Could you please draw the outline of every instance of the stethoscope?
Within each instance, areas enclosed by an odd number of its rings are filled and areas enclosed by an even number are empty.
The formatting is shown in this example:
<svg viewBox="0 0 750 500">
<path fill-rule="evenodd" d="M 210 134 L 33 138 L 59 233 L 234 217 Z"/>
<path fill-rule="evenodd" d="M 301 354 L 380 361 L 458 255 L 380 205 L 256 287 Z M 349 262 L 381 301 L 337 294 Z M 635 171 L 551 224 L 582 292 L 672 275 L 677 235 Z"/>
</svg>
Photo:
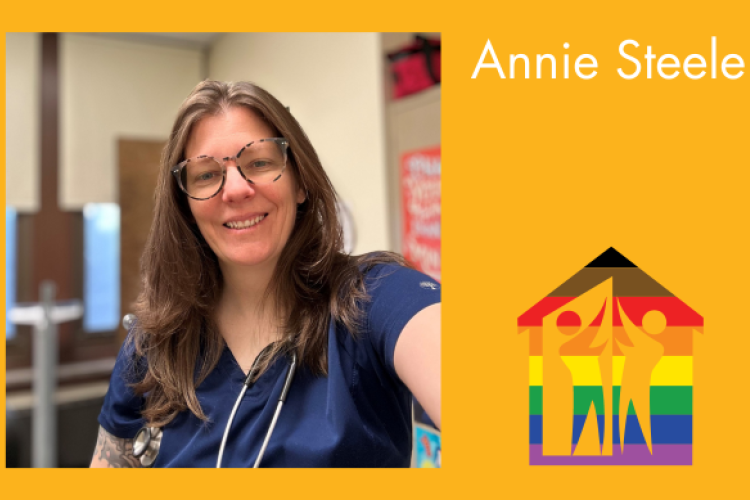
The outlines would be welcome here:
<svg viewBox="0 0 750 500">
<path fill-rule="evenodd" d="M 143 467 L 151 467 L 158 456 L 163 433 L 161 428 L 145 426 L 138 431 L 133 441 L 133 456 L 139 459 Z M 258 468 L 275 427 L 280 413 L 286 398 L 296 370 L 297 358 L 295 353 L 291 353 L 283 388 L 279 397 L 276 409 L 266 434 L 261 448 L 253 467 Z M 257 375 L 259 361 L 269 352 L 274 344 L 270 344 L 256 358 L 244 381 L 242 389 L 235 403 L 225 428 L 218 455 L 216 468 L 220 468 L 230 428 L 235 415 L 245 393 L 253 384 L 253 378 Z"/>
</svg>

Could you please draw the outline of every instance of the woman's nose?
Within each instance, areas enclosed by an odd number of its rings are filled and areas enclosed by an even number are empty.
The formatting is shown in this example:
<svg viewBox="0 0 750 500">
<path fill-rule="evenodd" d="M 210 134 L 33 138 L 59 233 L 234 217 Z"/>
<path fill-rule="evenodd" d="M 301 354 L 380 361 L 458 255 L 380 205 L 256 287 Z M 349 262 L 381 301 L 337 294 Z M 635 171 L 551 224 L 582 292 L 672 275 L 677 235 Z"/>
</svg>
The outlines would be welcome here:
<svg viewBox="0 0 750 500">
<path fill-rule="evenodd" d="M 253 196 L 255 192 L 253 185 L 246 180 L 240 173 L 236 165 L 232 163 L 226 166 L 226 178 L 222 194 L 222 197 L 225 202 L 236 202 Z"/>
</svg>

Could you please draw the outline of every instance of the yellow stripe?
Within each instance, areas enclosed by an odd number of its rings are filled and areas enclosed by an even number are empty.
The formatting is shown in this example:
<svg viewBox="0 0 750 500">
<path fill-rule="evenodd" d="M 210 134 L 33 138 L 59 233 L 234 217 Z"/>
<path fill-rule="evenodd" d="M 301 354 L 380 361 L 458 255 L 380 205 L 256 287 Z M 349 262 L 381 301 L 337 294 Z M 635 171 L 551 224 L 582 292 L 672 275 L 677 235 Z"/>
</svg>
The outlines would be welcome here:
<svg viewBox="0 0 750 500">
<path fill-rule="evenodd" d="M 651 385 L 661 385 L 688 386 L 692 385 L 692 356 L 663 356 L 653 371 L 651 378 Z M 573 385 L 601 385 L 601 381 L 598 363 L 596 356 L 562 356 L 563 361 L 573 374 Z M 529 356 L 530 385 L 543 385 L 542 370 L 542 356 Z M 623 371 L 625 360 L 625 356 L 613 356 L 613 385 L 621 385 Z"/>
</svg>

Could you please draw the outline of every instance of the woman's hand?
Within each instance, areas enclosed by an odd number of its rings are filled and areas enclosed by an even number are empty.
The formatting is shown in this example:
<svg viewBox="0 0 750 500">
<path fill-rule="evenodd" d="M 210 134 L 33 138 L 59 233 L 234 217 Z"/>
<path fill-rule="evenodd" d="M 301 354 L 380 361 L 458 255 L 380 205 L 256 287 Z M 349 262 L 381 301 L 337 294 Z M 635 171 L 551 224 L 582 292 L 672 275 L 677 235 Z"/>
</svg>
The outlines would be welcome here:
<svg viewBox="0 0 750 500">
<path fill-rule="evenodd" d="M 441 304 L 437 303 L 427 307 L 414 316 L 405 326 L 395 347 L 394 362 L 397 374 L 406 385 L 437 427 L 441 426 L 440 404 L 441 396 Z"/>
<path fill-rule="evenodd" d="M 141 467 L 140 461 L 133 456 L 133 439 L 118 438 L 110 434 L 100 426 L 95 450 L 90 467 L 93 468 L 132 468 Z"/>
</svg>

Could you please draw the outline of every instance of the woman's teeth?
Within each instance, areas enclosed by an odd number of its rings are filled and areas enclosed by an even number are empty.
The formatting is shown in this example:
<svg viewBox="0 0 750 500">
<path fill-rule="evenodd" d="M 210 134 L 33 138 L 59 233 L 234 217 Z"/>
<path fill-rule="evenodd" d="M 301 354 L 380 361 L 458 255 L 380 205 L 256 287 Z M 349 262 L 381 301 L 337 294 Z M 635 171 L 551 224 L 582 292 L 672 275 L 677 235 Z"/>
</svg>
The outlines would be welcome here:
<svg viewBox="0 0 750 500">
<path fill-rule="evenodd" d="M 249 220 L 229 222 L 224 225 L 228 227 L 234 229 L 242 229 L 253 226 L 262 221 L 265 217 L 265 215 L 261 215 Z"/>
</svg>

